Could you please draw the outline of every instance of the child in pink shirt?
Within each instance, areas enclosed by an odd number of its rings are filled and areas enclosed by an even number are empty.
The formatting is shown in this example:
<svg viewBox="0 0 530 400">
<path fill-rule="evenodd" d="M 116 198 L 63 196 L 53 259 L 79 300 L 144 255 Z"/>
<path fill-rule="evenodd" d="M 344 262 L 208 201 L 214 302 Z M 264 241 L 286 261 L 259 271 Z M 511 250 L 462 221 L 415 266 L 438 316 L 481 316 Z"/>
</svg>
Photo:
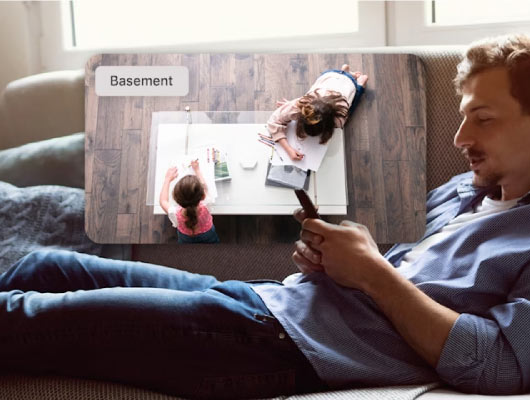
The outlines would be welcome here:
<svg viewBox="0 0 530 400">
<path fill-rule="evenodd" d="M 173 199 L 177 202 L 176 206 L 169 204 L 169 188 L 170 182 L 178 177 L 178 171 L 176 167 L 169 168 L 166 174 L 160 197 L 160 204 L 177 230 L 179 243 L 218 243 L 219 239 L 215 230 L 212 217 L 205 201 L 208 191 L 204 178 L 200 170 L 198 161 L 192 161 L 191 165 L 196 175 L 188 175 L 179 180 L 172 191 Z"/>
<path fill-rule="evenodd" d="M 320 136 L 320 143 L 324 145 L 331 137 L 335 127 L 342 128 L 356 106 L 363 92 L 368 77 L 360 72 L 350 73 L 350 65 L 344 64 L 340 70 L 328 70 L 322 73 L 304 96 L 290 101 L 285 99 L 277 103 L 278 107 L 267 121 L 267 128 L 273 139 L 281 145 L 289 155 L 292 160 L 299 160 L 303 159 L 303 154 L 291 147 L 287 141 L 286 136 L 287 124 L 293 120 L 297 120 L 296 133 L 298 137 L 303 138 L 307 136 Z"/>
</svg>

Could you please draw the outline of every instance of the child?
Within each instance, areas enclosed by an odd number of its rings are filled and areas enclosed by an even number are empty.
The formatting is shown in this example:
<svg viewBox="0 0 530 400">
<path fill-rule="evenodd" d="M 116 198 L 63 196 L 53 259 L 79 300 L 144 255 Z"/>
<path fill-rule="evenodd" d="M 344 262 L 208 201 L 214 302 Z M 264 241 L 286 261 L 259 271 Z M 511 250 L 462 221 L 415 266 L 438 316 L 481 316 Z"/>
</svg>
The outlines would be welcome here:
<svg viewBox="0 0 530 400">
<path fill-rule="evenodd" d="M 196 175 L 189 175 L 182 178 L 175 186 L 172 193 L 173 199 L 177 202 L 178 206 L 171 206 L 169 202 L 169 188 L 170 182 L 178 177 L 178 171 L 176 167 L 169 168 L 166 174 L 165 179 L 160 196 L 160 204 L 168 216 L 172 223 L 173 227 L 177 228 L 179 243 L 218 243 L 219 239 L 214 226 L 212 217 L 206 205 L 205 199 L 208 193 L 208 189 L 201 171 L 197 160 L 191 162 L 191 165 Z"/>
<path fill-rule="evenodd" d="M 289 101 L 285 99 L 277 102 L 278 107 L 267 121 L 267 128 L 273 139 L 281 145 L 289 155 L 292 160 L 301 160 L 304 155 L 290 146 L 286 138 L 287 124 L 293 120 L 297 120 L 296 133 L 299 138 L 303 138 L 307 136 L 320 136 L 320 143 L 324 145 L 331 137 L 335 127 L 342 128 L 356 106 L 364 90 L 368 77 L 357 71 L 351 74 L 349 65 L 344 64 L 340 70 L 328 70 L 322 73 L 305 95 L 299 98 Z"/>
</svg>

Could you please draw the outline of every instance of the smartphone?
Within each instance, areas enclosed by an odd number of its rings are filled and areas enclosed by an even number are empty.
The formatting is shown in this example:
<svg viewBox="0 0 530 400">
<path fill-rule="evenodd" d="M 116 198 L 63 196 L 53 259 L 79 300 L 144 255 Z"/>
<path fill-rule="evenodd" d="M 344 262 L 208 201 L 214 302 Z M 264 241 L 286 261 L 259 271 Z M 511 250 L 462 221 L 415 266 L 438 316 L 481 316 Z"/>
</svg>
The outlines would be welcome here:
<svg viewBox="0 0 530 400">
<path fill-rule="evenodd" d="M 304 189 L 296 189 L 295 192 L 296 195 L 305 212 L 307 217 L 310 218 L 320 219 L 320 217 L 316 209 L 316 208 L 307 194 Z"/>
</svg>

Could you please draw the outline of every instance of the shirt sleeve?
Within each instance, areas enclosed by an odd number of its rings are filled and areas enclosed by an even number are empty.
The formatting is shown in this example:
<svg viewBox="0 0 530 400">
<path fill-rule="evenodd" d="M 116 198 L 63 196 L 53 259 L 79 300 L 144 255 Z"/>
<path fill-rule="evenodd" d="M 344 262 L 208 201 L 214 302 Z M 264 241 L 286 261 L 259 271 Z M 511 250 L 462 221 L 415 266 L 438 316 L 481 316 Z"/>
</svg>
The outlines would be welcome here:
<svg viewBox="0 0 530 400">
<path fill-rule="evenodd" d="M 527 393 L 530 389 L 530 303 L 528 299 L 530 292 L 530 273 L 523 273 L 508 299 L 508 302 L 491 308 L 486 318 L 470 314 L 461 314 L 455 323 L 444 346 L 436 369 L 441 379 L 452 386 L 464 392 L 494 395 Z M 530 270 L 528 264 L 526 270 Z"/>
<path fill-rule="evenodd" d="M 298 98 L 293 100 L 288 101 L 276 109 L 273 113 L 269 118 L 267 122 L 267 128 L 272 137 L 275 142 L 283 138 L 286 138 L 287 125 L 289 122 L 298 118 L 300 111 L 296 105 Z"/>
<path fill-rule="evenodd" d="M 171 222 L 173 227 L 176 228 L 178 227 L 178 223 L 177 216 L 176 214 L 180 207 L 177 205 L 171 205 L 168 209 L 168 217 Z"/>
</svg>

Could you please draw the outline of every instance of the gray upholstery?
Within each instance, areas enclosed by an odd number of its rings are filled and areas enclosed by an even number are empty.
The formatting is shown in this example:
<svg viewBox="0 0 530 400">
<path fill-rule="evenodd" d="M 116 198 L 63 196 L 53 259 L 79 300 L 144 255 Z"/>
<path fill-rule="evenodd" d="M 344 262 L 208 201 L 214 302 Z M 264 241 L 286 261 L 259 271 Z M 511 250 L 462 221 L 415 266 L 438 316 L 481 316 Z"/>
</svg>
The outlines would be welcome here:
<svg viewBox="0 0 530 400">
<path fill-rule="evenodd" d="M 0 149 L 9 148 L 32 142 L 84 131 L 84 74 L 82 70 L 57 71 L 26 77 L 9 83 L 0 97 Z"/>
</svg>

